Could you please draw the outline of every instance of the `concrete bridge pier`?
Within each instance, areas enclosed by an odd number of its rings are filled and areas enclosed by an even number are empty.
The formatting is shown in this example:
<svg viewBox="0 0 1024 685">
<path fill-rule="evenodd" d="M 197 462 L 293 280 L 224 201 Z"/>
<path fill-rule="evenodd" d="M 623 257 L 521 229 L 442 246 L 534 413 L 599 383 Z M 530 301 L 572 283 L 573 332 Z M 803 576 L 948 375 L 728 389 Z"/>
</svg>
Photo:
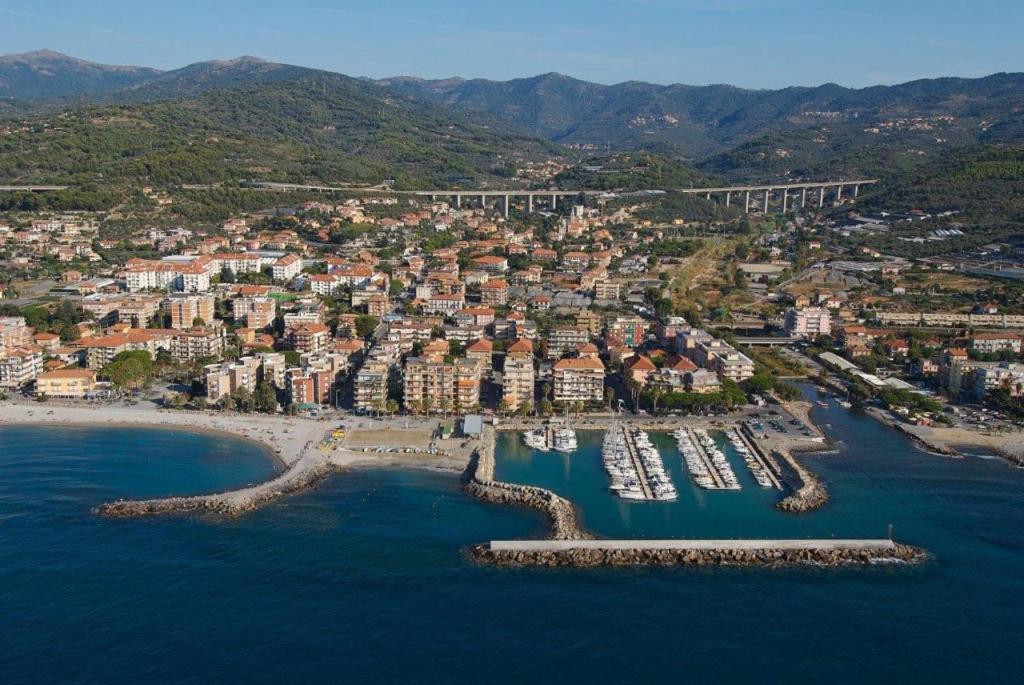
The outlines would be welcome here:
<svg viewBox="0 0 1024 685">
<path fill-rule="evenodd" d="M 843 185 L 841 184 L 837 186 L 837 191 L 836 200 L 837 204 L 841 204 L 842 198 Z"/>
<path fill-rule="evenodd" d="M 552 194 L 551 199 L 551 206 L 552 210 L 556 210 L 557 208 L 557 194 Z"/>
<path fill-rule="evenodd" d="M 771 189 L 766 189 L 765 192 L 763 206 L 763 213 L 767 214 L 769 209 L 769 201 Z"/>
<path fill-rule="evenodd" d="M 807 189 L 803 187 L 801 197 L 801 209 L 805 208 L 806 206 L 807 193 Z"/>
<path fill-rule="evenodd" d="M 533 195 L 531 194 L 527 196 L 527 209 L 528 213 L 532 214 L 534 210 L 533 209 Z"/>
<path fill-rule="evenodd" d="M 456 197 L 456 208 L 460 209 L 461 207 L 461 201 L 462 197 L 461 194 L 456 194 L 455 199 Z"/>
<path fill-rule="evenodd" d="M 505 218 L 507 219 L 509 218 L 510 202 L 510 196 L 506 194 L 503 197 L 503 213 Z"/>
<path fill-rule="evenodd" d="M 784 188 L 782 190 L 782 207 L 781 212 L 785 214 L 787 210 L 788 198 L 788 190 Z"/>
<path fill-rule="evenodd" d="M 729 208 L 731 201 L 731 192 L 727 190 L 726 195 L 725 206 Z"/>
<path fill-rule="evenodd" d="M 853 194 L 854 199 L 858 196 L 859 192 L 859 184 L 855 184 L 854 187 Z"/>
<path fill-rule="evenodd" d="M 818 205 L 819 209 L 824 206 L 824 201 L 826 189 L 823 185 L 819 190 Z"/>
<path fill-rule="evenodd" d="M 744 211 L 745 213 L 749 213 L 750 209 L 750 192 L 749 190 L 745 192 L 745 207 Z"/>
</svg>

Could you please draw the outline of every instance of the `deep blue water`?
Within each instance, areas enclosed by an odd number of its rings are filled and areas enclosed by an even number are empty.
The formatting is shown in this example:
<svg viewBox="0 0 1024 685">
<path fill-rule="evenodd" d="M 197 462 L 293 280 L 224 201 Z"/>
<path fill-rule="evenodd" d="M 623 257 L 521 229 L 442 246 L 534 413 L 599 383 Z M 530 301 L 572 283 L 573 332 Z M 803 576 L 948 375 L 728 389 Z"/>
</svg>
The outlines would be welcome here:
<svg viewBox="0 0 1024 685">
<path fill-rule="evenodd" d="M 953 460 L 928 455 L 871 419 L 833 407 L 815 413 L 840 442 L 838 452 L 807 459 L 827 482 L 834 500 L 820 512 L 794 518 L 771 509 L 778 495 L 747 485 L 741 493 L 695 493 L 666 443 L 665 455 L 682 495 L 675 505 L 623 505 L 604 493 L 603 474 L 585 447 L 570 459 L 525 453 L 510 444 L 498 467 L 502 476 L 517 472 L 578 498 L 586 523 L 601 533 L 657 536 L 880 535 L 891 521 L 899 538 L 929 547 L 936 560 L 921 568 L 755 570 L 751 569 L 499 570 L 476 567 L 461 557 L 462 546 L 488 539 L 538 535 L 545 522 L 531 512 L 485 505 L 463 496 L 456 478 L 445 474 L 380 470 L 336 475 L 319 487 L 233 521 L 188 517 L 103 521 L 89 509 L 110 498 L 212 490 L 265 478 L 275 466 L 250 444 L 206 434 L 114 429 L 0 427 L 0 682 L 252 682 L 591 680 L 736 682 L 829 679 L 834 682 L 1015 682 L 1024 665 L 1024 472 L 988 459 Z"/>
</svg>

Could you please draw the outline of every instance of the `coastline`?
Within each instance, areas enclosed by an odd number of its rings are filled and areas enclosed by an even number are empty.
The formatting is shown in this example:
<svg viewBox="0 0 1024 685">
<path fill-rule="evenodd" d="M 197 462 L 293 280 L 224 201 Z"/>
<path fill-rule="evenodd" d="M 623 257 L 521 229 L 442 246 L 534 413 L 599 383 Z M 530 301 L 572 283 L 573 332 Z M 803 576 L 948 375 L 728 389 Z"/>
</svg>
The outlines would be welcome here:
<svg viewBox="0 0 1024 685">
<path fill-rule="evenodd" d="M 987 452 L 1002 459 L 1013 467 L 1024 467 L 1024 433 L 1020 432 L 1001 434 L 987 434 L 963 428 L 913 425 L 899 420 L 890 413 L 878 407 L 867 407 L 863 410 L 874 419 L 902 433 L 926 451 L 937 455 L 955 458 L 962 458 L 973 452 Z"/>
<path fill-rule="evenodd" d="M 318 440 L 328 427 L 310 420 L 287 417 L 237 414 L 221 414 L 152 408 L 109 406 L 90 407 L 55 404 L 35 404 L 4 402 L 0 404 L 0 425 L 43 425 L 50 424 L 91 428 L 108 427 L 155 428 L 219 434 L 255 444 L 270 454 L 283 469 L 292 465 L 302 456 L 311 440 Z"/>
</svg>

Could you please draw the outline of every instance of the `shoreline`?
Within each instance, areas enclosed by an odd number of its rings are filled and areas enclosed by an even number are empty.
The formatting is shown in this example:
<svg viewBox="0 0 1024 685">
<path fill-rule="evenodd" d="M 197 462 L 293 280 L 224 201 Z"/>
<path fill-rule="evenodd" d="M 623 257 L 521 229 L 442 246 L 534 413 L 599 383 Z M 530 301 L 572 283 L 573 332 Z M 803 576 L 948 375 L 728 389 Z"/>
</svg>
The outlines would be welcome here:
<svg viewBox="0 0 1024 685">
<path fill-rule="evenodd" d="M 864 407 L 865 413 L 881 423 L 898 431 L 929 453 L 950 458 L 964 458 L 972 453 L 985 452 L 1004 461 L 1009 465 L 1016 468 L 1024 468 L 1024 432 L 1001 434 L 986 434 L 963 428 L 932 426 L 917 426 L 900 421 L 889 412 L 878 407 Z"/>
<path fill-rule="evenodd" d="M 222 428 L 215 428 L 203 426 L 188 426 L 173 424 L 163 424 L 140 421 L 125 421 L 97 423 L 91 423 L 83 421 L 41 421 L 29 420 L 7 421 L 0 417 L 0 428 L 7 426 L 36 427 L 43 425 L 53 425 L 58 428 L 66 427 L 73 428 L 124 429 L 149 430 L 162 430 L 225 437 L 245 443 L 249 443 L 268 455 L 274 466 L 274 472 L 279 473 L 288 468 L 290 464 L 283 459 L 281 455 L 274 447 L 262 440 Z"/>
</svg>

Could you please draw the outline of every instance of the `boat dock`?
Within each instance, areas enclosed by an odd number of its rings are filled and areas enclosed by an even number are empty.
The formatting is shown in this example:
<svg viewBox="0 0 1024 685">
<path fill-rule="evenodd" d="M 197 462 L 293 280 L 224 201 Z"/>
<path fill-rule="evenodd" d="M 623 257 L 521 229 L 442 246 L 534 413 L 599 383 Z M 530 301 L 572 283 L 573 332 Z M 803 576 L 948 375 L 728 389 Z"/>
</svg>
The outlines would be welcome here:
<svg viewBox="0 0 1024 685">
<path fill-rule="evenodd" d="M 782 490 L 782 485 L 777 474 L 777 467 L 772 460 L 767 457 L 756 442 L 745 432 L 748 430 L 745 425 L 743 429 L 737 430 L 735 432 L 757 462 L 761 467 L 775 489 Z"/>
<path fill-rule="evenodd" d="M 711 459 L 705 448 L 692 429 L 687 428 L 687 432 L 688 436 L 693 444 L 699 457 L 707 469 L 715 484 L 715 489 L 725 489 L 725 483 L 719 471 Z"/>
<path fill-rule="evenodd" d="M 649 500 L 654 499 L 654 495 L 647 478 L 647 474 L 643 463 L 638 453 L 632 434 L 627 425 L 623 425 L 618 428 L 622 431 L 629 458 L 635 470 L 644 498 Z"/>
</svg>

